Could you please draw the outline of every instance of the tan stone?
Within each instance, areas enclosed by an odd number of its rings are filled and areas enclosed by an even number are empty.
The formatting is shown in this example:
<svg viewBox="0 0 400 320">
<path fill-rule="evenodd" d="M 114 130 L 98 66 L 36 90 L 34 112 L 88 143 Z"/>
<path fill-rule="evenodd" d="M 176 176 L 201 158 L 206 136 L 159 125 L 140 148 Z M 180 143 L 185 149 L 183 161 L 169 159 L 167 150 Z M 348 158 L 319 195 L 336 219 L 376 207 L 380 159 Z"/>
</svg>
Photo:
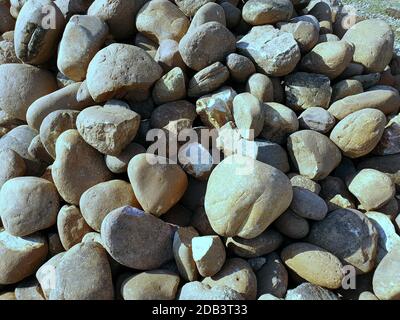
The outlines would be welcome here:
<svg viewBox="0 0 400 320">
<path fill-rule="evenodd" d="M 226 254 L 224 246 L 221 240 L 218 236 L 205 236 L 199 237 L 198 235 L 197 237 L 193 237 L 191 242 L 193 259 L 198 271 L 202 277 L 208 277 L 213 276 L 220 271 L 225 263 L 226 258 Z"/>
<path fill-rule="evenodd" d="M 317 132 L 309 130 L 302 130 L 304 131 L 299 131 L 291 135 L 288 140 L 288 151 L 295 165 L 299 170 L 300 174 L 308 178 L 315 180 L 321 180 L 325 178 L 340 164 L 342 157 L 340 151 L 330 139 L 323 135 Z"/>
<path fill-rule="evenodd" d="M 16 236 L 26 236 L 50 227 L 56 223 L 57 215 L 59 208 L 59 197 L 54 184 L 44 179 L 35 177 L 19 177 L 7 181 L 2 187 L 0 193 L 0 205 L 1 219 L 6 230 L 10 234 Z"/>
<path fill-rule="evenodd" d="M 168 159 L 150 154 L 139 154 L 130 161 L 128 168 L 128 175 L 137 199 L 145 211 L 153 214 L 156 216 L 160 216 L 165 213 L 177 203 L 182 197 L 187 188 L 188 182 L 185 172 L 176 164 L 169 164 Z"/>
<path fill-rule="evenodd" d="M 114 43 L 99 51 L 90 62 L 87 73 L 87 84 L 90 94 L 96 102 L 102 102 L 118 96 L 123 95 L 130 91 L 137 92 L 141 92 L 149 90 L 152 85 L 161 77 L 163 72 L 161 67 L 155 62 L 151 56 L 142 49 L 128 44 Z M 129 65 L 130 69 L 124 68 L 115 68 L 116 65 Z M 101 82 L 97 79 L 103 79 Z"/>
<path fill-rule="evenodd" d="M 59 70 L 67 77 L 75 81 L 81 81 L 85 79 L 88 66 L 91 60 L 94 56 L 101 48 L 108 34 L 108 25 L 96 16 L 80 15 L 74 15 L 68 22 L 66 26 L 58 49 L 57 64 Z"/>
<path fill-rule="evenodd" d="M 350 192 L 358 199 L 365 210 L 370 211 L 381 207 L 391 200 L 395 193 L 395 186 L 391 178 L 387 175 L 377 170 L 371 169 L 363 169 L 354 177 L 348 187 Z"/>
<path fill-rule="evenodd" d="M 79 113 L 76 122 L 77 129 L 82 137 L 87 143 L 100 152 L 107 155 L 118 156 L 134 139 L 139 129 L 141 117 L 136 112 L 117 106 L 107 106 L 103 107 L 99 106 L 93 106 L 86 109 Z"/>
<path fill-rule="evenodd" d="M 56 277 L 54 290 L 51 290 L 49 300 L 112 300 L 114 295 L 111 270 L 108 260 L 107 254 L 103 247 L 95 242 L 78 244 L 67 251 L 57 266 L 55 272 Z"/>
<path fill-rule="evenodd" d="M 173 244 L 173 250 L 175 261 L 177 265 L 178 270 L 182 278 L 187 281 L 193 281 L 197 280 L 198 273 L 194 259 L 192 253 L 192 239 L 199 235 L 197 231 L 192 227 L 188 227 L 186 228 L 180 228 L 175 232 Z"/>
<path fill-rule="evenodd" d="M 213 228 L 219 235 L 231 237 L 234 236 L 250 239 L 258 236 L 275 220 L 288 208 L 292 199 L 292 189 L 289 179 L 280 171 L 268 165 L 250 158 L 237 155 L 226 158 L 215 168 L 210 177 L 205 198 L 205 207 L 208 217 Z M 226 184 L 228 178 L 230 183 Z M 270 203 L 274 203 L 273 207 Z"/>
<path fill-rule="evenodd" d="M 45 261 L 48 251 L 48 247 L 46 239 L 41 234 L 34 234 L 30 236 L 21 238 L 22 237 L 16 237 L 9 234 L 5 230 L 0 230 L 0 285 L 14 284 L 33 274 L 38 267 Z"/>
<path fill-rule="evenodd" d="M 331 79 L 334 79 L 344 72 L 344 71 L 352 61 L 354 51 L 354 47 L 346 41 L 334 41 L 332 42 L 325 42 L 317 45 L 306 55 L 303 58 L 300 65 L 303 69 L 309 72 L 326 75 Z"/>
<path fill-rule="evenodd" d="M 121 292 L 124 300 L 174 300 L 177 293 L 180 280 L 179 276 L 167 270 L 154 270 L 137 274 L 130 277 L 125 280 L 121 287 Z"/>
<path fill-rule="evenodd" d="M 386 124 L 386 117 L 381 111 L 374 109 L 367 108 L 353 113 L 346 117 L 337 124 L 331 133 L 330 138 L 341 150 L 345 156 L 352 158 L 358 158 L 369 154 L 378 144 L 383 134 Z"/>
<path fill-rule="evenodd" d="M 86 222 L 81 213 L 78 207 L 65 205 L 60 210 L 57 217 L 57 227 L 61 242 L 65 250 L 68 250 L 78 243 L 80 243 L 83 237 L 92 230 Z"/>
<path fill-rule="evenodd" d="M 54 76 L 49 72 L 45 70 L 37 68 L 33 66 L 24 64 L 4 64 L 0 66 L 0 109 L 5 111 L 8 115 L 21 120 L 26 121 L 26 113 L 30 105 L 37 99 L 57 90 L 57 85 Z"/>
<path fill-rule="evenodd" d="M 52 177 L 59 193 L 66 202 L 71 204 L 78 205 L 81 195 L 88 189 L 97 184 L 111 179 L 111 173 L 105 165 L 103 156 L 97 151 L 86 143 L 76 130 L 68 130 L 59 136 L 56 143 L 56 159 L 52 166 Z"/>
<path fill-rule="evenodd" d="M 340 120 L 344 119 L 347 116 L 354 112 L 369 108 L 377 109 L 381 111 L 385 114 L 390 114 L 398 112 L 400 105 L 400 97 L 398 93 L 394 91 L 390 90 L 374 90 L 366 92 L 347 97 L 343 99 L 339 100 L 332 104 L 328 111 L 336 118 Z"/>
<path fill-rule="evenodd" d="M 249 264 L 245 260 L 237 258 L 231 258 L 233 259 L 228 259 L 223 267 L 217 274 L 212 277 L 207 277 L 201 282 L 212 287 L 219 286 L 225 286 L 230 288 L 236 291 L 242 295 L 245 299 L 252 300 L 256 299 L 257 289 L 257 280 L 255 275 Z"/>
<path fill-rule="evenodd" d="M 303 242 L 298 242 L 285 247 L 281 253 L 281 257 L 286 266 L 297 274 L 297 275 L 315 285 L 330 289 L 336 289 L 342 286 L 343 275 L 342 270 L 343 266 L 337 257 L 325 250 L 317 246 Z"/>
<path fill-rule="evenodd" d="M 81 197 L 79 203 L 83 217 L 91 228 L 96 231 L 100 231 L 101 225 L 105 217 L 113 210 L 125 206 L 131 206 L 141 208 L 137 200 L 130 184 L 122 180 L 110 180 L 112 181 L 103 182 L 95 185 L 84 192 Z"/>
<path fill-rule="evenodd" d="M 138 30 L 150 39 L 158 43 L 164 40 L 169 39 L 174 40 L 179 42 L 188 30 L 190 23 L 186 16 L 179 9 L 174 3 L 166 0 L 157 0 L 148 2 L 141 8 L 136 17 L 136 26 Z"/>
</svg>

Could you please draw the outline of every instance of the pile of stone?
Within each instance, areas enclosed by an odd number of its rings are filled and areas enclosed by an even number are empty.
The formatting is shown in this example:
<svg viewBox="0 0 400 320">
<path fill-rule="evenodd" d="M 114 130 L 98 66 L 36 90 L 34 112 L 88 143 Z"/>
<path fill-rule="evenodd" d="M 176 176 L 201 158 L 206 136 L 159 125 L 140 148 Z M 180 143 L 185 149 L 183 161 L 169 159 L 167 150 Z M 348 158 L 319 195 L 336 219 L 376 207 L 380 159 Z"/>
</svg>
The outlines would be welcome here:
<svg viewBox="0 0 400 320">
<path fill-rule="evenodd" d="M 37 300 L 115 299 L 136 300 L 279 300 L 400 299 L 400 195 L 400 57 L 393 53 L 394 33 L 386 22 L 374 19 L 361 21 L 337 1 L 323 0 L 174 0 L 0 0 L 0 299 Z M 186 131 L 199 137 L 206 131 L 214 134 L 197 142 L 176 140 Z M 166 153 L 160 149 L 161 132 L 165 137 Z"/>
</svg>

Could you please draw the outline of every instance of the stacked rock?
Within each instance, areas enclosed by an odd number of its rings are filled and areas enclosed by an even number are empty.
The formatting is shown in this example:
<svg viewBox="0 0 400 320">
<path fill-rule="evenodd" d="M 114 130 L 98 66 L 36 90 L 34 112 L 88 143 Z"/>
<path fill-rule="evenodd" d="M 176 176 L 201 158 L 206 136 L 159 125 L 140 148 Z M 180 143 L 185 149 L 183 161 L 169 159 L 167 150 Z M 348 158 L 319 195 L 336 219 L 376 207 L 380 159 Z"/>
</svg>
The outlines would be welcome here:
<svg viewBox="0 0 400 320">
<path fill-rule="evenodd" d="M 337 0 L 200 0 L 0 0 L 0 299 L 37 300 L 175 300 L 340 300 L 400 300 L 400 114 L 400 57 L 394 51 L 394 33 L 386 22 L 376 19 L 364 20 Z"/>
</svg>

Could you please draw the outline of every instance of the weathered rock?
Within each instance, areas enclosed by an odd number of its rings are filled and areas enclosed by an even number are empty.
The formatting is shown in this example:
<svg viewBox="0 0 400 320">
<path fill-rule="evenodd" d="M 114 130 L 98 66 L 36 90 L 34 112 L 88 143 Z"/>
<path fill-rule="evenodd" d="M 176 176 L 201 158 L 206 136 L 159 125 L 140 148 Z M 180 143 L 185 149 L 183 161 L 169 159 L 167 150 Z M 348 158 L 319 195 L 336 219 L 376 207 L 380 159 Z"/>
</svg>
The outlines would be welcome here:
<svg viewBox="0 0 400 320">
<path fill-rule="evenodd" d="M 327 111 L 320 107 L 311 107 L 306 110 L 299 116 L 299 120 L 300 128 L 305 129 L 311 130 L 322 133 L 328 133 L 335 126 L 336 122 L 335 118 Z"/>
<path fill-rule="evenodd" d="M 8 115 L 21 120 L 26 121 L 26 113 L 29 107 L 35 100 L 52 92 L 58 89 L 54 76 L 49 72 L 45 70 L 37 68 L 33 66 L 25 64 L 16 64 L 12 63 L 0 65 L 0 109 L 5 111 Z"/>
<path fill-rule="evenodd" d="M 65 250 L 62 245 L 59 235 L 57 232 L 49 232 L 47 236 L 48 244 L 49 248 L 48 253 L 48 257 L 52 257 L 59 254 L 60 253 L 64 252 Z"/>
<path fill-rule="evenodd" d="M 206 4 L 212 2 L 216 1 L 214 0 L 176 0 L 175 2 L 178 6 L 181 11 L 187 16 L 189 17 L 194 16 L 199 9 Z"/>
<path fill-rule="evenodd" d="M 269 0 L 265 1 L 261 0 L 251 0 L 247 1 L 243 7 L 242 15 L 244 20 L 251 25 L 259 25 L 274 24 L 278 22 L 285 21 L 289 20 L 293 13 L 294 8 L 292 2 L 288 0 Z"/>
<path fill-rule="evenodd" d="M 327 42 L 321 43 L 316 46 L 306 55 L 302 59 L 300 67 L 309 72 L 320 74 L 327 76 L 331 79 L 334 79 L 341 75 L 352 61 L 354 51 L 354 47 L 346 41 L 334 41 L 332 42 Z"/>
<path fill-rule="evenodd" d="M 180 204 L 177 204 L 172 208 L 165 214 L 162 217 L 165 222 L 182 227 L 187 227 L 191 225 L 191 220 L 193 213 L 192 211 L 188 209 L 184 206 Z"/>
<path fill-rule="evenodd" d="M 6 230 L 10 234 L 14 236 L 26 236 L 32 234 L 37 231 L 45 229 L 55 224 L 57 215 L 59 208 L 59 198 L 55 185 L 45 179 L 34 177 L 19 177 L 7 181 L 2 187 L 0 193 L 0 205 L 1 219 Z"/>
<path fill-rule="evenodd" d="M 15 289 L 15 295 L 17 300 L 27 301 L 34 300 L 45 300 L 45 298 L 39 283 L 36 279 L 29 279 L 20 283 Z"/>
<path fill-rule="evenodd" d="M 331 133 L 330 138 L 341 150 L 346 157 L 353 158 L 358 158 L 369 154 L 378 144 L 383 134 L 386 124 L 386 117 L 381 111 L 374 109 L 363 109 L 347 116 L 337 124 Z"/>
<path fill-rule="evenodd" d="M 29 155 L 33 158 L 44 163 L 50 164 L 53 160 L 53 158 L 48 154 L 41 141 L 40 136 L 38 133 L 32 140 L 29 146 L 28 151 Z"/>
<path fill-rule="evenodd" d="M 0 150 L 5 150 L 9 149 L 14 151 L 21 157 L 23 158 L 26 165 L 26 175 L 40 175 L 45 166 L 41 162 L 31 156 L 28 151 L 30 145 L 32 141 L 37 135 L 37 131 L 33 129 L 26 125 L 20 125 L 9 131 L 5 136 L 0 139 Z"/>
<path fill-rule="evenodd" d="M 166 73 L 176 67 L 179 67 L 183 70 L 185 70 L 186 66 L 181 57 L 179 50 L 179 42 L 169 39 L 161 41 L 157 50 L 154 60 L 163 68 Z"/>
<path fill-rule="evenodd" d="M 108 34 L 108 25 L 96 16 L 80 15 L 75 15 L 68 21 L 59 46 L 57 60 L 58 69 L 67 77 L 75 81 L 81 81 L 85 79 L 88 66 L 90 62 L 95 55 L 101 48 Z"/>
<path fill-rule="evenodd" d="M 343 275 L 342 270 L 343 266 L 339 259 L 329 252 L 317 246 L 303 242 L 297 242 L 284 248 L 281 254 L 281 258 L 288 268 L 295 272 L 297 275 L 315 285 L 330 289 L 336 289 L 342 286 Z"/>
<path fill-rule="evenodd" d="M 14 151 L 10 149 L 0 150 L 0 189 L 7 181 L 12 179 L 18 177 L 24 176 L 26 171 L 26 165 L 22 157 L 21 157 Z"/>
<path fill-rule="evenodd" d="M 178 156 L 179 161 L 182 167 L 186 173 L 200 180 L 208 180 L 209 177 L 212 171 L 215 167 L 219 160 L 220 152 L 218 149 L 214 148 L 209 149 L 209 148 L 202 144 L 197 142 L 189 143 L 184 145 L 179 149 Z"/>
<path fill-rule="evenodd" d="M 114 38 L 118 40 L 127 39 L 133 36 L 135 32 L 135 18 L 138 11 L 146 1 L 142 0 L 134 1 L 112 0 L 94 0 L 91 4 L 87 11 L 88 16 L 96 16 L 105 22 L 106 22 L 109 27 L 110 31 Z"/>
<path fill-rule="evenodd" d="M 320 196 L 325 200 L 328 206 L 328 211 L 330 212 L 340 208 L 349 209 L 356 209 L 355 202 L 353 197 L 348 190 L 346 185 L 341 178 L 329 176 L 320 183 L 322 188 Z"/>
<path fill-rule="evenodd" d="M 275 220 L 287 209 L 292 199 L 292 189 L 289 179 L 280 171 L 270 166 L 247 157 L 237 155 L 226 158 L 215 168 L 210 177 L 205 198 L 205 207 L 207 215 L 214 230 L 219 234 L 223 236 L 238 236 L 244 238 L 250 239 L 258 236 Z M 224 182 L 229 175 L 231 183 L 228 185 Z M 243 199 L 238 203 L 238 198 Z M 270 203 L 275 203 L 272 208 Z"/>
<path fill-rule="evenodd" d="M 180 280 L 179 276 L 167 270 L 153 270 L 134 275 L 126 279 L 121 286 L 121 292 L 124 300 L 174 300 L 176 296 Z"/>
<path fill-rule="evenodd" d="M 16 53 L 15 55 L 14 41 L 4 40 L 5 39 L 1 40 L 0 38 L 0 64 L 13 63 L 19 63 L 20 61 L 17 57 Z"/>
<path fill-rule="evenodd" d="M 339 298 L 332 292 L 319 286 L 309 283 L 303 283 L 294 289 L 288 290 L 285 300 L 339 300 Z"/>
<path fill-rule="evenodd" d="M 350 96 L 359 94 L 364 92 L 364 90 L 361 82 L 357 80 L 347 79 L 349 80 L 343 80 L 335 84 L 332 88 L 333 89 L 331 102 L 335 102 Z"/>
<path fill-rule="evenodd" d="M 5 231 L 1 229 L 0 234 L 0 285 L 14 284 L 33 274 L 38 267 L 45 261 L 48 250 L 47 240 L 41 234 L 34 234 L 30 236 L 21 238 L 22 237 L 16 237 L 9 234 Z"/>
<path fill-rule="evenodd" d="M 61 242 L 65 250 L 68 250 L 81 241 L 86 234 L 92 231 L 92 230 L 86 222 L 80 211 L 78 207 L 74 206 L 70 206 L 64 205 L 60 210 L 57 217 L 57 227 Z"/>
<path fill-rule="evenodd" d="M 188 30 L 190 22 L 189 21 L 182 11 L 179 10 L 178 7 L 171 2 L 166 0 L 158 0 L 154 1 L 149 1 L 141 8 L 136 17 L 136 27 L 141 33 L 153 41 L 158 43 L 164 40 L 169 39 L 174 40 L 179 42 Z"/>
<path fill-rule="evenodd" d="M 226 22 L 226 26 L 230 29 L 234 28 L 240 24 L 242 16 L 242 12 L 239 8 L 235 6 L 235 4 L 228 1 L 223 1 L 225 2 L 220 2 L 220 6 L 223 8 L 225 16 Z"/>
<path fill-rule="evenodd" d="M 142 49 L 131 45 L 114 43 L 108 46 L 98 52 L 90 62 L 87 73 L 87 84 L 90 94 L 96 102 L 101 102 L 125 94 L 129 91 L 140 92 L 147 91 L 161 77 L 163 72 L 161 67 L 153 60 L 151 56 Z M 129 65 L 130 69 L 122 68 L 115 68 L 121 65 Z M 103 79 L 103 81 L 98 81 L 98 79 Z"/>
<path fill-rule="evenodd" d="M 135 156 L 142 153 L 145 153 L 146 151 L 145 147 L 137 143 L 131 143 L 117 156 L 106 155 L 105 159 L 108 169 L 112 172 L 116 174 L 126 173 L 128 168 L 129 161 Z"/>
<path fill-rule="evenodd" d="M 306 177 L 299 174 L 293 173 L 289 173 L 288 176 L 290 179 L 291 183 L 293 187 L 300 187 L 308 190 L 317 194 L 319 194 L 321 190 L 321 185 L 314 181 Z"/>
<path fill-rule="evenodd" d="M 400 280 L 398 270 L 399 270 L 400 256 L 400 247 L 396 246 L 394 249 L 385 256 L 375 271 L 373 279 L 373 289 L 376 296 L 381 300 L 399 300 L 400 296 Z"/>
<path fill-rule="evenodd" d="M 98 106 L 95 106 L 84 109 L 78 116 L 76 122 L 77 129 L 82 137 L 87 143 L 100 152 L 107 155 L 118 156 L 134 139 L 138 131 L 140 124 L 140 117 L 136 112 L 117 106 L 108 106 L 104 107 Z"/>
<path fill-rule="evenodd" d="M 199 273 L 203 277 L 211 277 L 218 273 L 221 269 L 225 263 L 226 258 L 226 254 L 224 246 L 221 240 L 218 236 L 204 236 L 200 237 L 199 236 L 192 238 L 191 244 L 192 248 L 193 259 Z"/>
<path fill-rule="evenodd" d="M 229 54 L 226 59 L 226 65 L 230 73 L 230 76 L 237 82 L 241 83 L 246 82 L 249 77 L 256 72 L 255 66 L 252 61 L 248 58 L 244 56 L 235 53 Z"/>
<path fill-rule="evenodd" d="M 328 110 L 333 116 L 339 120 L 343 119 L 347 116 L 357 111 L 369 108 L 377 109 L 381 111 L 387 115 L 397 113 L 399 109 L 400 105 L 400 97 L 398 93 L 390 90 L 373 90 L 344 98 L 333 103 Z"/>
<path fill-rule="evenodd" d="M 59 136 L 64 132 L 71 129 L 76 129 L 76 119 L 80 111 L 70 110 L 59 110 L 51 113 L 46 117 L 44 119 L 40 127 L 40 139 L 44 147 L 49 154 L 51 156 L 55 159 L 56 155 L 55 150 L 56 142 Z"/>
<path fill-rule="evenodd" d="M 237 93 L 230 87 L 224 87 L 214 93 L 206 96 L 204 96 L 196 102 L 196 111 L 199 116 L 204 124 L 209 127 L 219 129 L 229 122 L 233 120 L 233 101 Z"/>
<path fill-rule="evenodd" d="M 243 258 L 254 258 L 262 256 L 270 253 L 278 249 L 283 242 L 283 238 L 281 234 L 273 229 L 269 228 L 260 235 L 252 239 L 245 239 L 237 237 L 229 238 L 226 239 L 226 247 L 230 250 L 236 255 Z"/>
<path fill-rule="evenodd" d="M 15 25 L 15 21 L 11 15 L 10 12 L 10 5 L 9 1 L 2 1 L 0 4 L 0 15 L 1 19 L 0 26 L 0 34 L 1 34 L 14 29 Z"/>
<path fill-rule="evenodd" d="M 234 290 L 226 286 L 211 286 L 204 284 L 200 282 L 189 282 L 182 287 L 179 297 L 179 300 L 216 300 L 220 301 L 225 300 L 233 300 L 235 301 L 240 300 L 244 300 L 241 294 Z"/>
<path fill-rule="evenodd" d="M 366 291 L 364 292 L 362 292 L 359 297 L 359 300 L 363 300 L 370 301 L 379 300 L 373 293 Z"/>
<path fill-rule="evenodd" d="M 165 213 L 177 203 L 182 197 L 187 188 L 188 182 L 187 177 L 183 170 L 177 164 L 168 164 L 168 159 L 150 154 L 139 154 L 132 159 L 129 164 L 128 171 L 129 178 L 136 196 L 139 202 L 145 211 L 160 216 Z"/>
<path fill-rule="evenodd" d="M 180 100 L 161 105 L 155 109 L 151 116 L 151 127 L 161 129 L 163 128 L 168 129 L 171 125 L 171 123 L 181 121 L 191 128 L 192 124 L 196 117 L 196 112 L 195 108 L 193 104 L 185 100 Z"/>
<path fill-rule="evenodd" d="M 188 32 L 189 33 L 196 29 L 198 27 L 208 22 L 216 22 L 220 23 L 226 27 L 226 22 L 225 13 L 224 9 L 219 5 L 213 2 L 208 2 L 199 8 L 193 18 L 192 18 Z"/>
<path fill-rule="evenodd" d="M 324 200 L 320 197 L 314 193 L 306 189 L 299 187 L 293 187 L 293 199 L 290 208 L 292 211 L 301 217 L 306 219 L 315 220 L 319 221 L 325 219 L 328 212 L 328 208 Z"/>
<path fill-rule="evenodd" d="M 311 50 L 318 43 L 319 39 L 319 24 L 312 21 L 314 17 L 312 16 L 300 16 L 292 19 L 287 23 L 277 23 L 280 30 L 291 33 L 298 44 L 300 48 L 301 52 L 307 52 Z"/>
<path fill-rule="evenodd" d="M 112 180 L 97 184 L 84 192 L 81 197 L 79 203 L 82 214 L 85 220 L 92 229 L 96 231 L 100 231 L 103 220 L 110 212 L 124 206 L 131 206 L 141 208 L 137 200 L 130 184 L 122 180 Z"/>
<path fill-rule="evenodd" d="M 339 164 L 342 158 L 340 151 L 330 139 L 323 135 L 317 132 L 309 130 L 304 130 L 292 134 L 288 139 L 288 150 L 293 162 L 298 169 L 300 174 L 314 180 L 321 180 L 327 177 Z"/>
<path fill-rule="evenodd" d="M 78 97 L 79 92 L 82 86 L 82 83 L 75 83 L 63 88 L 58 90 L 52 93 L 42 97 L 38 99 L 30 105 L 26 115 L 28 125 L 33 128 L 39 131 L 42 123 L 45 118 L 51 113 L 55 111 L 62 110 L 75 110 L 79 111 L 89 106 L 94 105 L 93 101 L 91 97 L 86 97 L 87 99 L 83 100 L 79 100 Z"/>
<path fill-rule="evenodd" d="M 249 93 L 243 93 L 238 95 L 234 98 L 233 105 L 233 114 L 236 125 L 240 133 L 243 138 L 248 140 L 252 140 L 259 136 L 259 135 L 263 129 L 264 121 L 264 115 L 262 105 L 260 101 L 256 97 Z"/>
<path fill-rule="evenodd" d="M 179 50 L 183 60 L 188 67 L 196 71 L 199 71 L 212 64 L 219 61 L 222 61 L 226 56 L 235 51 L 235 36 L 224 26 L 217 22 L 208 22 L 198 27 L 191 32 L 186 34 L 181 40 L 179 44 Z"/>
<path fill-rule="evenodd" d="M 155 83 L 152 93 L 153 101 L 158 105 L 183 99 L 186 97 L 186 77 L 182 69 L 178 67 L 175 67 Z"/>
<path fill-rule="evenodd" d="M 249 157 L 269 165 L 278 169 L 285 173 L 290 171 L 290 167 L 287 153 L 279 144 L 273 143 L 267 141 L 261 140 L 250 141 L 245 139 L 241 139 L 238 144 L 237 148 L 236 153 L 244 156 Z"/>
<path fill-rule="evenodd" d="M 71 248 L 62 258 L 56 268 L 55 275 L 56 273 L 55 289 L 50 291 L 49 300 L 109 300 L 113 299 L 114 293 L 111 270 L 108 260 L 106 252 L 102 246 L 94 242 L 78 244 Z"/>
<path fill-rule="evenodd" d="M 246 91 L 250 93 L 254 96 L 258 98 L 262 102 L 274 102 L 274 86 L 272 80 L 267 76 L 263 74 L 259 73 L 255 73 L 250 76 L 246 83 Z"/>
<path fill-rule="evenodd" d="M 281 104 L 273 102 L 263 103 L 264 115 L 265 119 L 264 123 L 264 127 L 261 133 L 262 137 L 269 141 L 280 144 L 286 144 L 287 137 L 294 132 L 298 131 L 299 127 L 299 122 L 297 116 L 295 112 L 289 108 Z"/>
<path fill-rule="evenodd" d="M 71 204 L 78 205 L 81 196 L 86 190 L 99 183 L 109 180 L 111 177 L 111 173 L 107 168 L 104 162 L 102 155 L 86 143 L 76 130 L 67 130 L 58 137 L 56 144 L 56 159 L 52 166 L 52 177 L 59 193 L 64 200 Z"/>
<path fill-rule="evenodd" d="M 283 76 L 292 72 L 301 58 L 300 49 L 292 34 L 285 32 L 279 30 L 270 25 L 252 27 L 250 32 L 238 41 L 236 45 L 238 52 L 250 58 L 261 72 L 273 76 Z"/>
<path fill-rule="evenodd" d="M 390 155 L 400 153 L 400 144 L 399 140 L 400 136 L 400 116 L 396 116 L 391 119 L 386 126 L 382 137 L 376 148 L 373 150 L 374 154 L 381 155 Z"/>
<path fill-rule="evenodd" d="M 19 13 L 15 26 L 14 41 L 17 57 L 26 63 L 33 64 L 41 64 L 47 62 L 54 54 L 59 37 L 63 31 L 65 23 L 64 16 L 56 4 L 49 0 L 35 0 L 33 1 L 27 1 Z M 47 14 L 52 11 L 52 17 L 50 20 Z"/>
<path fill-rule="evenodd" d="M 199 235 L 197 231 L 192 227 L 186 228 L 179 228 L 175 233 L 173 243 L 173 250 L 175 261 L 177 265 L 180 275 L 187 281 L 193 281 L 197 280 L 198 274 L 195 261 L 193 257 L 192 250 L 192 240 Z"/>
<path fill-rule="evenodd" d="M 257 295 L 260 296 L 266 294 L 270 294 L 278 298 L 283 298 L 286 293 L 288 285 L 288 274 L 285 267 L 279 257 L 277 253 L 272 253 L 267 256 L 267 261 L 260 270 L 256 273 L 257 279 Z"/>
<path fill-rule="evenodd" d="M 283 214 L 274 222 L 274 226 L 279 232 L 288 237 L 294 239 L 301 239 L 307 236 L 309 232 L 309 224 L 307 220 L 301 217 L 295 213 L 291 210 L 288 210 Z"/>
<path fill-rule="evenodd" d="M 379 83 L 381 78 L 381 74 L 379 73 L 369 73 L 371 74 L 359 75 L 353 76 L 351 79 L 359 81 L 362 85 L 365 90 L 370 89 L 370 88 L 375 86 Z"/>
<path fill-rule="evenodd" d="M 386 215 L 382 213 L 378 212 L 367 212 L 366 215 L 376 229 L 378 234 L 378 240 L 377 261 L 378 265 L 386 255 L 396 247 L 400 245 L 400 236 L 396 232 L 395 227 L 390 218 Z"/>
<path fill-rule="evenodd" d="M 320 107 L 324 109 L 328 109 L 331 98 L 332 90 L 329 78 L 323 75 L 303 72 L 298 72 L 290 75 L 285 78 L 285 82 L 286 104 L 291 108 L 298 111 L 305 110 L 311 107 Z"/>
<path fill-rule="evenodd" d="M 353 44 L 355 48 L 353 60 L 354 62 L 359 63 L 365 67 L 367 72 L 382 72 L 386 66 L 390 63 L 393 54 L 394 38 L 394 34 L 389 25 L 385 21 L 377 19 L 369 19 L 356 24 L 347 31 L 343 38 L 345 40 Z M 369 32 L 373 27 L 374 33 Z"/>
<path fill-rule="evenodd" d="M 384 205 L 392 199 L 395 194 L 395 186 L 393 182 L 389 176 L 377 170 L 371 169 L 363 169 L 354 177 L 349 185 L 349 190 L 360 202 L 364 209 L 369 211 L 372 210 L 377 209 Z"/>
<path fill-rule="evenodd" d="M 216 233 L 212 228 L 203 206 L 199 205 L 195 211 L 191 219 L 190 224 L 199 231 L 200 235 L 204 236 L 209 235 L 216 235 Z M 203 203 L 204 201 L 204 197 L 202 197 Z M 204 192 L 205 194 L 205 189 Z"/>
<path fill-rule="evenodd" d="M 212 277 L 208 277 L 204 279 L 202 283 L 208 285 L 212 287 L 219 286 L 225 286 L 230 288 L 236 291 L 243 296 L 243 298 L 250 300 L 254 300 L 256 298 L 257 290 L 257 281 L 256 276 L 250 266 L 245 260 L 237 258 L 231 258 L 233 259 L 228 259 L 222 269 L 217 274 Z"/>
<path fill-rule="evenodd" d="M 348 209 L 340 209 L 329 213 L 327 218 L 312 225 L 307 241 L 311 243 L 327 250 L 340 259 L 344 264 L 346 263 L 355 267 L 358 273 L 368 273 L 374 269 L 376 262 L 376 257 L 378 245 L 378 234 L 376 229 L 364 214 L 356 210 Z"/>
<path fill-rule="evenodd" d="M 150 270 L 158 268 L 163 264 L 173 258 L 173 253 L 172 249 L 173 243 L 173 235 L 174 231 L 172 226 L 153 216 L 138 209 L 130 207 L 123 207 L 110 212 L 103 221 L 101 229 L 101 238 L 104 245 L 110 255 L 119 263 L 130 268 L 141 270 Z"/>
<path fill-rule="evenodd" d="M 201 70 L 197 73 L 194 76 L 189 82 L 188 89 L 188 97 L 199 97 L 214 91 L 223 85 L 225 81 L 229 78 L 229 72 L 227 68 L 221 62 L 217 62 Z"/>
</svg>

